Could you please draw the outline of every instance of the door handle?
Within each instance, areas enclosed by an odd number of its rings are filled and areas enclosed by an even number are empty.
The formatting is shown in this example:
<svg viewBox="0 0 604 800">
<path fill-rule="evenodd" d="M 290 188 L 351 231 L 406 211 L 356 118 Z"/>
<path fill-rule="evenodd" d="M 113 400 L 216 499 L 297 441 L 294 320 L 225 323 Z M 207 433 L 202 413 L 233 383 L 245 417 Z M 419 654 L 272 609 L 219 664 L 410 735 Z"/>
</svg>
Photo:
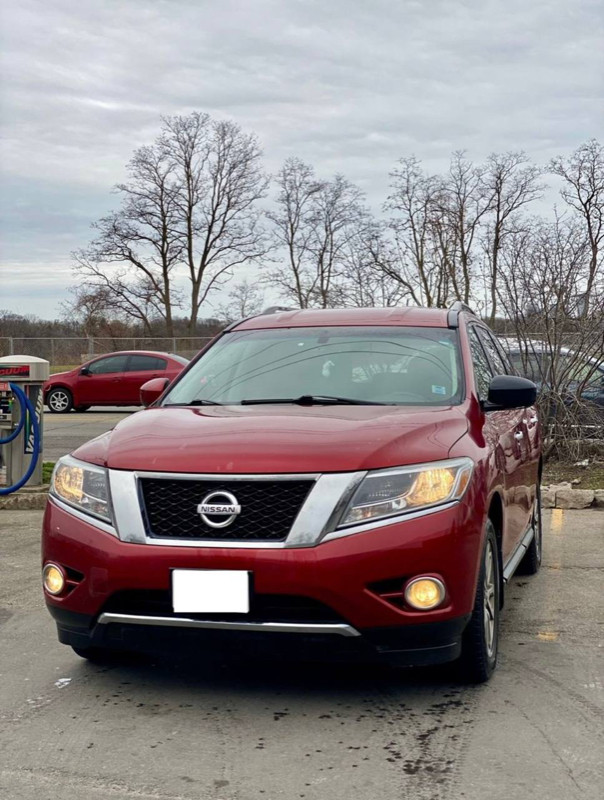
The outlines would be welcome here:
<svg viewBox="0 0 604 800">
<path fill-rule="evenodd" d="M 518 431 L 514 433 L 514 438 L 517 440 L 522 440 L 524 436 L 523 432 L 519 431 Z"/>
</svg>

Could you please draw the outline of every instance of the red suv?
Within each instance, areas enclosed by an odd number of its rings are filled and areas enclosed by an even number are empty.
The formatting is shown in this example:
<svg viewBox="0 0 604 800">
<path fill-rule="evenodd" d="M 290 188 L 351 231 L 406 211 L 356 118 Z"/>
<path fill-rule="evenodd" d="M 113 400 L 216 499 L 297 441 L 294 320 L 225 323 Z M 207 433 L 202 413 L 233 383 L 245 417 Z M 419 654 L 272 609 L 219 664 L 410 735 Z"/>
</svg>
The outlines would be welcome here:
<svg viewBox="0 0 604 800">
<path fill-rule="evenodd" d="M 69 371 L 53 374 L 44 385 L 44 402 L 52 413 L 66 413 L 74 409 L 79 412 L 88 410 L 92 405 L 140 405 L 140 387 L 153 377 L 163 377 L 173 380 L 189 361 L 181 356 L 161 352 L 143 351 L 121 351 L 100 356 Z"/>
<path fill-rule="evenodd" d="M 85 658 L 97 658 L 110 651 L 166 648 L 178 641 L 220 649 L 244 642 L 255 650 L 294 643 L 296 651 L 330 644 L 336 652 L 374 654 L 406 667 L 459 660 L 468 679 L 484 682 L 496 666 L 500 612 L 506 583 L 517 568 L 536 573 L 541 557 L 540 473 L 541 444 L 534 383 L 514 375 L 508 358 L 488 328 L 463 305 L 448 310 L 413 308 L 296 311 L 261 315 L 231 326 L 206 347 L 171 385 L 159 378 L 143 386 L 142 396 L 153 404 L 58 462 L 53 477 L 43 531 L 43 581 L 46 600 L 62 641 Z"/>
</svg>

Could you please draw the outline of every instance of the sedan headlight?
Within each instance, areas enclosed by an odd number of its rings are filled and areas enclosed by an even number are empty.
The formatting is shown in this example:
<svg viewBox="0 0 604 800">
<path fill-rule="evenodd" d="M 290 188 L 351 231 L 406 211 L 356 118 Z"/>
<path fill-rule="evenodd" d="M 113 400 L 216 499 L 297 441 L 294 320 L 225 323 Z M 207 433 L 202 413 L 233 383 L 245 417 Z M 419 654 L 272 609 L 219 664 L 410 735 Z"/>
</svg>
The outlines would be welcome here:
<svg viewBox="0 0 604 800">
<path fill-rule="evenodd" d="M 91 464 L 79 461 L 70 456 L 65 456 L 57 462 L 51 480 L 50 493 L 64 502 L 79 510 L 108 522 L 112 522 L 111 507 L 108 484 L 107 472 L 104 468 Z"/>
<path fill-rule="evenodd" d="M 461 498 L 469 483 L 473 468 L 473 463 L 468 457 L 425 464 L 377 471 L 368 473 L 357 489 L 343 515 L 338 527 L 353 525 L 373 520 L 396 516 L 427 508 L 435 507 Z"/>
</svg>

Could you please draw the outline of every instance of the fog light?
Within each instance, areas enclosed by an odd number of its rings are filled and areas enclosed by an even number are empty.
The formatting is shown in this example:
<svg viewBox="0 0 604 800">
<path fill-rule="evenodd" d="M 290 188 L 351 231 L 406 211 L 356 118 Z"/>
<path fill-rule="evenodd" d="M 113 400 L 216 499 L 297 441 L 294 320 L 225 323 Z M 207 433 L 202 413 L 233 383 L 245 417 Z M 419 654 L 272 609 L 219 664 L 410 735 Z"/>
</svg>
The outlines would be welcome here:
<svg viewBox="0 0 604 800">
<path fill-rule="evenodd" d="M 44 566 L 43 573 L 43 585 L 47 592 L 52 595 L 59 595 L 65 587 L 65 576 L 63 571 L 59 566 L 49 563 Z"/>
<path fill-rule="evenodd" d="M 445 597 L 445 588 L 443 583 L 439 579 L 431 577 L 418 577 L 410 581 L 405 588 L 405 599 L 409 605 L 418 610 L 430 610 L 441 604 Z"/>
</svg>

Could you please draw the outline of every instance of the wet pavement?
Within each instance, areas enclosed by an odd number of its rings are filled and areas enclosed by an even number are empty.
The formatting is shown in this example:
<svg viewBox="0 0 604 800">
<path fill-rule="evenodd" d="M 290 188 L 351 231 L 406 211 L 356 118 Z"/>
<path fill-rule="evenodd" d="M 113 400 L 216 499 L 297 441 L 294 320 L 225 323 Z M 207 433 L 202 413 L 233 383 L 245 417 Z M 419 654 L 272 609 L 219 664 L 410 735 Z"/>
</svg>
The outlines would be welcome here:
<svg viewBox="0 0 604 800">
<path fill-rule="evenodd" d="M 0 512 L 0 560 L 3 578 L 0 593 L 0 796 L 12 800 L 49 800 L 57 797 L 156 800 L 231 800 L 304 798 L 308 800 L 400 800 L 501 800 L 548 797 L 552 800 L 601 796 L 604 789 L 604 633 L 604 512 L 554 510 L 545 517 L 545 562 L 538 576 L 514 578 L 508 590 L 502 630 L 500 666 L 490 684 L 473 688 L 456 684 L 449 668 L 398 672 L 362 664 L 254 662 L 242 651 L 239 659 L 212 654 L 189 661 L 168 657 L 101 667 L 90 665 L 57 641 L 53 624 L 44 607 L 39 584 L 39 536 L 41 512 Z"/>
</svg>

